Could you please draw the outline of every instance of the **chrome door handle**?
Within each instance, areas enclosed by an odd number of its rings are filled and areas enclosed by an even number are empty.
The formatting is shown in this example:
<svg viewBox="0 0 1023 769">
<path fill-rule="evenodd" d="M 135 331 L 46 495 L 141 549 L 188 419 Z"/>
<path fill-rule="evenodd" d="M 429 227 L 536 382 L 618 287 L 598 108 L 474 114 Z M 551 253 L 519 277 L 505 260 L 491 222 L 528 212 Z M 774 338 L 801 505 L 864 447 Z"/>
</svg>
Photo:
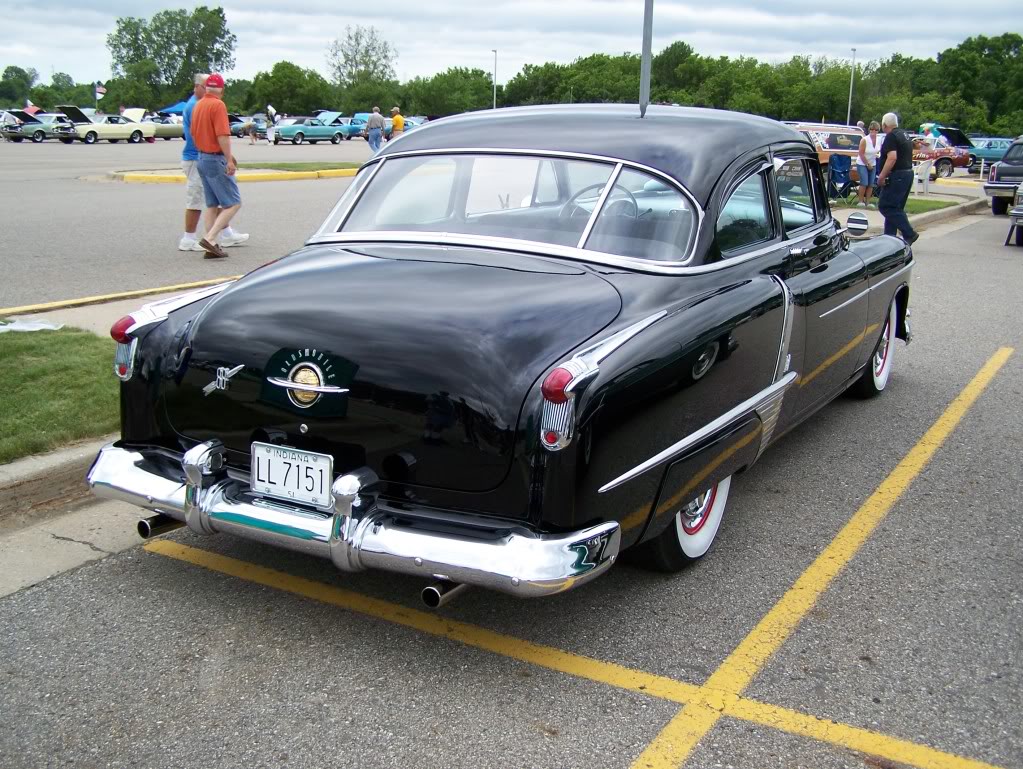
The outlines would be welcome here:
<svg viewBox="0 0 1023 769">
<path fill-rule="evenodd" d="M 808 249 L 799 247 L 794 247 L 789 250 L 790 256 L 797 257 L 802 257 L 808 255 Z"/>
</svg>

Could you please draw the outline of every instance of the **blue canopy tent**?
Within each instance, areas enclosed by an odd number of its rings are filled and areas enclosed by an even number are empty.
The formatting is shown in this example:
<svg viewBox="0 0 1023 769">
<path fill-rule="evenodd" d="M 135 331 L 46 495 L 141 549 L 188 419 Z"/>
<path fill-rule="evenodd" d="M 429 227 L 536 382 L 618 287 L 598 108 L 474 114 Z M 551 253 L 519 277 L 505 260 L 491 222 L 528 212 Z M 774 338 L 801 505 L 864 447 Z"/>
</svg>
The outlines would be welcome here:
<svg viewBox="0 0 1023 769">
<path fill-rule="evenodd" d="M 177 103 L 159 110 L 160 113 L 182 115 L 186 105 L 186 101 L 181 101 Z"/>
</svg>

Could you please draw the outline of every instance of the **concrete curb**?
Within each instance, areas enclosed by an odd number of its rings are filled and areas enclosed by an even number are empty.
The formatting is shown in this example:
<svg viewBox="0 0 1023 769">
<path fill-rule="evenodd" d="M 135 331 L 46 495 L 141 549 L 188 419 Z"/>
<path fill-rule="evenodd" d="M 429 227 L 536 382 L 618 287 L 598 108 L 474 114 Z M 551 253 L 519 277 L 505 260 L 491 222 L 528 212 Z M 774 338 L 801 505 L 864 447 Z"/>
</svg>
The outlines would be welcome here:
<svg viewBox="0 0 1023 769">
<path fill-rule="evenodd" d="M 910 221 L 914 228 L 926 226 L 961 216 L 986 208 L 989 204 L 987 198 L 980 198 L 968 202 L 916 215 L 910 217 Z"/>
<path fill-rule="evenodd" d="M 0 466 L 0 524 L 6 527 L 36 521 L 54 509 L 61 511 L 87 498 L 90 492 L 85 482 L 85 475 L 100 448 L 119 437 L 115 434 L 99 439 L 75 444 L 46 454 L 22 458 Z"/>
<path fill-rule="evenodd" d="M 282 171 L 247 173 L 243 170 L 236 175 L 238 183 L 293 181 L 348 177 L 354 177 L 359 169 L 329 169 L 318 171 Z M 124 172 L 109 172 L 108 177 L 114 180 L 130 183 L 151 184 L 184 184 L 186 180 L 184 174 L 172 173 L 146 173 L 126 171 Z"/>
</svg>

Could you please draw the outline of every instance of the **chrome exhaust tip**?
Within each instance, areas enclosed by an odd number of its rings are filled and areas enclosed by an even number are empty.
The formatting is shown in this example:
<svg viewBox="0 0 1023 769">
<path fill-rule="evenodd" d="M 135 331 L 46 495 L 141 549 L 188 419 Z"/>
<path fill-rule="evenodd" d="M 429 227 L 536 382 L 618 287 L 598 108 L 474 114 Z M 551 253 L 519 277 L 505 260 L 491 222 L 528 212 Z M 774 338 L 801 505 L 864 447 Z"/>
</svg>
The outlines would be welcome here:
<svg viewBox="0 0 1023 769">
<path fill-rule="evenodd" d="M 436 609 L 444 605 L 468 589 L 469 585 L 456 583 L 445 580 L 441 580 L 424 588 L 421 593 L 422 602 L 429 608 Z"/>
<path fill-rule="evenodd" d="M 144 539 L 149 539 L 183 527 L 185 524 L 161 513 L 138 520 L 137 530 L 140 537 Z"/>
</svg>

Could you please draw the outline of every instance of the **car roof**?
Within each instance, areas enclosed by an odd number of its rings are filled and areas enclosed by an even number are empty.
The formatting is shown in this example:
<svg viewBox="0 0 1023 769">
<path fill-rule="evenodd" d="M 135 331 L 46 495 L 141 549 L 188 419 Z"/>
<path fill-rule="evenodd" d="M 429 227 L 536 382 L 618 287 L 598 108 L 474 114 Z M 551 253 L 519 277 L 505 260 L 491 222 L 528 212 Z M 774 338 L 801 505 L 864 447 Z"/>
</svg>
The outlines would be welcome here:
<svg viewBox="0 0 1023 769">
<path fill-rule="evenodd" d="M 399 152 L 439 149 L 514 149 L 598 155 L 648 166 L 680 181 L 700 202 L 705 204 L 722 172 L 741 154 L 777 143 L 798 143 L 813 151 L 803 134 L 775 120 L 741 113 L 689 107 L 650 106 L 641 120 L 638 105 L 603 105 L 555 105 L 478 111 L 426 123 L 378 153 L 382 157 Z"/>
</svg>

